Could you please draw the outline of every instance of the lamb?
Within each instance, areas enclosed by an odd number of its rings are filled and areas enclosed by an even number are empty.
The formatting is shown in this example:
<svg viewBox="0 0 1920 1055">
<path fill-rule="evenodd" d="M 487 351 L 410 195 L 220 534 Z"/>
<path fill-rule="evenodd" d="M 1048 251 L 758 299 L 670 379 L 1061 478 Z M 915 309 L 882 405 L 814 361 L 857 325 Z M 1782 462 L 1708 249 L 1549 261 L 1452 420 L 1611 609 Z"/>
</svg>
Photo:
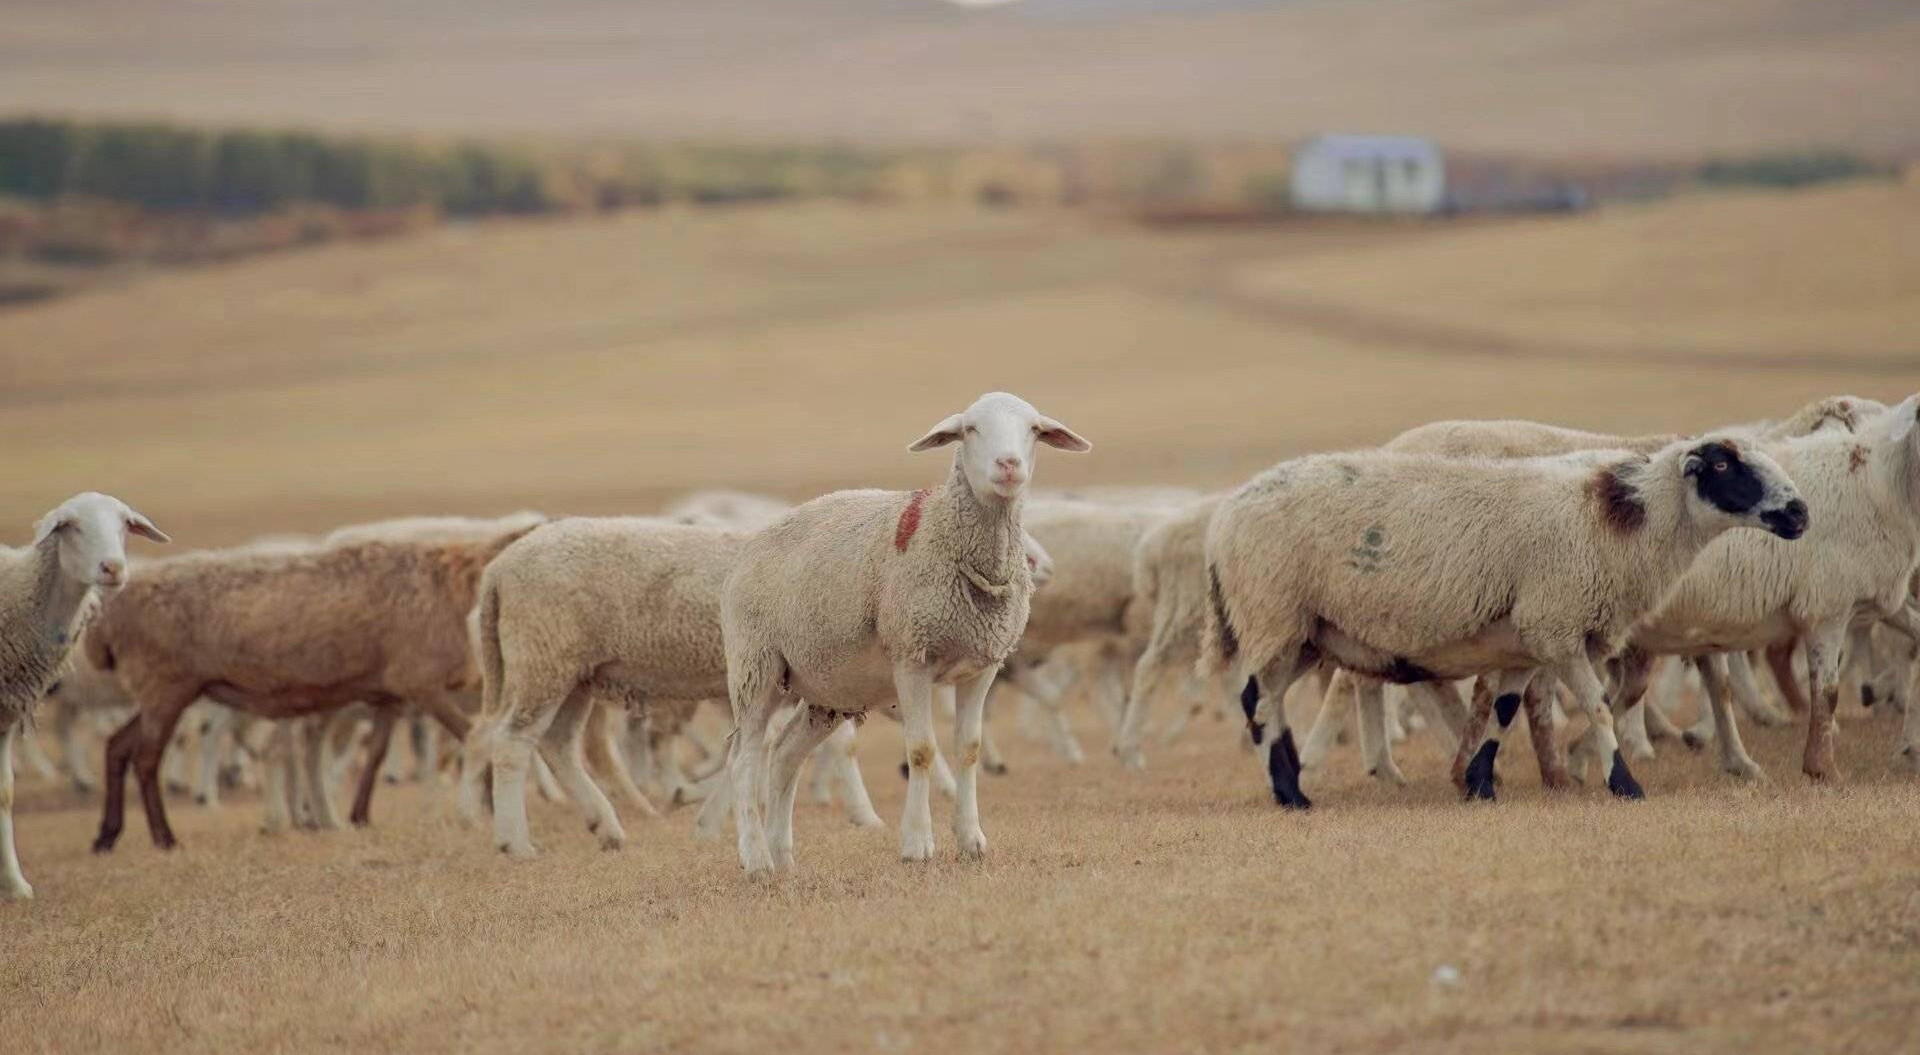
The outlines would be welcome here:
<svg viewBox="0 0 1920 1055">
<path fill-rule="evenodd" d="M 978 858 L 987 850 L 978 815 L 976 788 L 984 702 L 996 672 L 1017 646 L 1028 619 L 1032 580 L 1022 542 L 1021 513 L 1036 443 L 1074 452 L 1090 450 L 1088 441 L 1015 396 L 995 392 L 941 422 L 907 449 L 915 452 L 958 443 L 951 471 L 940 487 L 914 492 L 842 491 L 807 502 L 748 540 L 724 586 L 722 616 L 729 692 L 736 723 L 728 759 L 741 863 L 751 878 L 793 867 L 792 810 L 801 761 L 845 719 L 897 699 L 908 746 L 909 778 L 901 841 L 903 859 L 923 862 L 933 854 L 928 774 L 933 761 L 932 700 L 935 685 L 956 686 L 955 750 L 958 760 L 954 830 L 961 853 Z M 781 705 L 802 701 L 806 709 L 783 728 L 769 763 L 768 724 Z"/>
<path fill-rule="evenodd" d="M 114 497 L 86 491 L 53 508 L 36 524 L 32 545 L 20 549 L 0 547 L 0 900 L 26 900 L 34 893 L 21 871 L 13 834 L 13 743 L 17 732 L 29 722 L 46 690 L 59 678 L 100 600 L 127 585 L 130 572 L 125 546 L 129 533 L 163 543 L 170 540 L 152 521 Z"/>
<path fill-rule="evenodd" d="M 330 710 L 358 701 L 387 707 L 405 702 L 425 709 L 459 738 L 468 724 L 453 695 L 475 680 L 465 623 L 485 564 L 528 529 L 516 527 L 485 540 L 462 542 L 367 541 L 307 550 L 205 552 L 156 563 L 104 607 L 86 640 L 88 660 L 116 673 L 138 705 L 138 714 L 110 738 L 106 754 L 107 795 L 96 851 L 110 851 L 123 829 L 126 770 L 135 767 L 152 838 L 162 849 L 175 846 L 157 781 L 161 754 L 182 711 L 200 695 L 260 717 L 284 718 Z M 352 820 L 364 824 L 385 744 L 378 741 L 356 798 Z"/>
<path fill-rule="evenodd" d="M 1775 450 L 1806 496 L 1814 520 L 1807 542 L 1788 547 L 1758 535 L 1731 535 L 1710 545 L 1654 614 L 1633 632 L 1631 658 L 1642 665 L 1648 656 L 1666 654 L 1688 656 L 1772 646 L 1797 639 L 1805 644 L 1808 660 L 1809 732 L 1802 769 L 1813 780 L 1838 779 L 1832 760 L 1833 711 L 1838 701 L 1842 653 L 1851 627 L 1880 619 L 1912 640 L 1920 640 L 1920 610 L 1910 604 L 1911 575 L 1920 562 L 1920 400 L 1916 395 L 1868 425 L 1860 435 L 1829 431 L 1781 443 Z M 1743 750 L 1726 694 L 1724 668 L 1704 669 L 1721 749 L 1721 768 L 1744 779 L 1760 776 L 1760 769 Z"/>
<path fill-rule="evenodd" d="M 1808 512 L 1790 478 L 1771 458 L 1728 435 L 1671 443 L 1648 456 L 1617 452 L 1488 461 L 1376 452 L 1311 456 L 1279 464 L 1224 500 L 1209 526 L 1206 546 L 1210 599 L 1202 645 L 1202 673 L 1235 672 L 1234 685 L 1257 679 L 1243 703 L 1265 749 L 1273 793 L 1284 807 L 1311 807 L 1299 788 L 1299 757 L 1279 701 L 1296 678 L 1324 656 L 1356 672 L 1406 684 L 1504 671 L 1497 706 L 1504 726 L 1510 720 L 1533 670 L 1544 667 L 1572 688 L 1611 756 L 1607 785 L 1619 797 L 1643 795 L 1621 758 L 1594 661 L 1617 653 L 1628 632 L 1712 539 L 1733 527 L 1762 527 L 1788 539 L 1805 532 Z M 1491 739 L 1474 753 L 1468 784 L 1491 794 L 1491 769 L 1500 733 L 1490 729 Z"/>
<path fill-rule="evenodd" d="M 1225 495 L 1213 495 L 1194 502 L 1146 530 L 1135 547 L 1132 575 L 1135 608 L 1147 614 L 1149 625 L 1147 642 L 1136 662 L 1131 688 L 1111 750 L 1129 769 L 1145 768 L 1142 747 L 1149 704 L 1173 670 L 1189 670 L 1199 657 L 1199 635 L 1204 624 L 1207 601 L 1204 548 L 1207 527 Z M 1194 693 L 1195 700 L 1212 698 L 1204 693 Z"/>
</svg>

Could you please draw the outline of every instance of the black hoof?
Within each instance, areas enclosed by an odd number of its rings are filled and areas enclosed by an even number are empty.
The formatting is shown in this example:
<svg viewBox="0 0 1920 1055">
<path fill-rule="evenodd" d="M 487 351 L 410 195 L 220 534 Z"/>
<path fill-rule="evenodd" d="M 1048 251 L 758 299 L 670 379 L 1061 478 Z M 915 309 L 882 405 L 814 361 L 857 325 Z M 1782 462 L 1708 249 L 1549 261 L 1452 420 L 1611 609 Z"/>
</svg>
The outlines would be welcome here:
<svg viewBox="0 0 1920 1055">
<path fill-rule="evenodd" d="M 1464 797 L 1469 800 L 1495 801 L 1494 763 L 1498 752 L 1499 742 L 1490 740 L 1481 745 L 1466 769 L 1464 780 Z"/>
<path fill-rule="evenodd" d="M 1691 751 L 1697 753 L 1703 750 L 1706 745 L 1704 740 L 1690 730 L 1683 733 L 1682 738 L 1684 744 Z"/>
<path fill-rule="evenodd" d="M 1285 808 L 1303 810 L 1311 808 L 1312 803 L 1301 790 L 1299 784 L 1300 764 L 1291 729 L 1284 729 L 1280 736 L 1268 749 L 1268 768 L 1271 788 L 1277 804 Z"/>
<path fill-rule="evenodd" d="M 1616 750 L 1613 756 L 1608 782 L 1608 789 L 1616 797 L 1633 800 L 1641 800 L 1645 798 L 1645 793 L 1628 769 L 1620 753 Z"/>
<path fill-rule="evenodd" d="M 1877 698 L 1877 694 L 1873 687 L 1869 685 L 1864 685 L 1860 691 L 1860 700 L 1863 707 L 1870 708 L 1875 704 Z"/>
<path fill-rule="evenodd" d="M 983 767 L 987 773 L 996 776 L 1005 776 L 1009 771 L 1007 765 L 1003 763 L 984 766 Z"/>
<path fill-rule="evenodd" d="M 96 854 L 106 854 L 112 852 L 117 841 L 117 836 L 102 834 L 92 843 L 92 852 Z"/>
<path fill-rule="evenodd" d="M 902 779 L 908 779 L 910 774 L 909 766 L 907 762 L 902 762 L 899 766 L 899 773 Z"/>
</svg>

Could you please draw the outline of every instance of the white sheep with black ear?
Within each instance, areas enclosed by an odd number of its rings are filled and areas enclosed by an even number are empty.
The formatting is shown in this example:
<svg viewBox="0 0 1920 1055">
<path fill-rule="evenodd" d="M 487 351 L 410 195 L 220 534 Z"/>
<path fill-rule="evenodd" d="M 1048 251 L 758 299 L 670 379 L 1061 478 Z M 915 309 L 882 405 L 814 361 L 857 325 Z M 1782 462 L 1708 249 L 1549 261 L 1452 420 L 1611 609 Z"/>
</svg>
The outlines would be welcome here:
<svg viewBox="0 0 1920 1055">
<path fill-rule="evenodd" d="M 125 541 L 130 533 L 163 543 L 170 540 L 150 520 L 114 497 L 87 491 L 67 500 L 38 521 L 31 546 L 16 549 L 0 547 L 0 900 L 30 898 L 34 892 L 21 873 L 12 828 L 13 777 L 12 762 L 14 736 L 33 715 L 37 703 L 65 668 L 99 597 L 122 588 L 130 573 Z"/>
<path fill-rule="evenodd" d="M 1707 548 L 1651 616 L 1631 635 L 1635 654 L 1693 656 L 1801 641 L 1807 649 L 1810 726 L 1802 770 L 1814 780 L 1832 779 L 1832 715 L 1838 700 L 1842 654 L 1851 627 L 1880 620 L 1910 638 L 1920 638 L 1920 616 L 1909 602 L 1912 572 L 1920 560 L 1920 400 L 1916 395 L 1867 425 L 1857 435 L 1830 430 L 1776 444 L 1771 449 L 1792 474 L 1812 514 L 1808 540 L 1789 546 L 1756 534 L 1730 535 Z M 1726 692 L 1710 693 L 1724 770 L 1742 777 L 1757 777 L 1761 770 L 1742 750 Z"/>
<path fill-rule="evenodd" d="M 806 503 L 748 540 L 725 584 L 722 612 L 729 688 L 736 724 L 728 757 L 741 862 L 751 877 L 792 867 L 792 809 L 801 761 L 848 716 L 897 703 L 904 723 L 909 763 L 907 803 L 902 825 L 902 857 L 926 861 L 933 852 L 928 776 L 935 755 L 931 699 L 937 684 L 957 687 L 955 838 L 963 855 L 984 855 L 976 795 L 983 704 L 992 680 L 1026 628 L 1032 583 L 1021 527 L 1022 504 L 1038 443 L 1073 452 L 1089 450 L 1088 441 L 1015 396 L 990 392 L 910 445 L 911 452 L 958 444 L 951 472 L 941 486 L 919 492 L 842 491 Z M 801 699 L 807 707 L 781 731 L 769 758 L 768 723 L 779 706 Z"/>
<path fill-rule="evenodd" d="M 1592 664 L 1617 652 L 1634 623 L 1651 610 L 1709 542 L 1731 528 L 1752 526 L 1795 538 L 1806 528 L 1806 507 L 1792 481 L 1771 458 L 1726 435 L 1673 443 L 1648 456 L 1616 451 L 1494 461 L 1374 452 L 1314 456 L 1285 462 L 1262 474 L 1221 503 L 1206 537 L 1211 601 L 1202 640 L 1202 673 L 1232 672 L 1233 686 L 1255 677 L 1261 696 L 1277 703 L 1296 679 L 1323 656 L 1357 672 L 1402 683 L 1506 672 L 1497 705 L 1506 725 L 1533 670 L 1544 667 L 1572 688 L 1609 751 L 1608 787 L 1622 797 L 1643 794 L 1619 755 L 1604 688 Z M 1298 785 L 1298 754 L 1282 708 L 1248 705 L 1249 719 L 1259 721 L 1274 793 L 1283 806 L 1309 807 Z M 1491 768 L 1501 732 L 1492 728 L 1467 769 L 1469 791 L 1491 798 Z"/>
</svg>

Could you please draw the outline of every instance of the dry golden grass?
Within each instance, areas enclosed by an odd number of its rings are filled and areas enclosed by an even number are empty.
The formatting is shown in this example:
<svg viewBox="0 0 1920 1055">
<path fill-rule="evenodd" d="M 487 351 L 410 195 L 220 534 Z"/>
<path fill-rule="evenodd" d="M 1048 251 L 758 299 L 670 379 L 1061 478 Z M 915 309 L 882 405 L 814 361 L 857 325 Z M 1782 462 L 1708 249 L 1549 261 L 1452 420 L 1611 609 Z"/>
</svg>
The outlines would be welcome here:
<svg viewBox="0 0 1920 1055">
<path fill-rule="evenodd" d="M 1734 788 L 1676 746 L 1641 774 L 1653 798 L 1641 806 L 1539 791 L 1523 746 L 1507 762 L 1506 800 L 1489 809 L 1458 805 L 1431 746 L 1404 749 L 1412 789 L 1372 787 L 1343 753 L 1306 818 L 1271 808 L 1255 766 L 1210 722 L 1135 778 L 1100 757 L 1073 772 L 1001 724 L 1015 772 L 985 785 L 986 864 L 900 865 L 893 836 L 842 830 L 836 811 L 805 807 L 798 875 L 764 890 L 744 883 L 729 845 L 695 844 L 688 815 L 634 824 L 626 853 L 599 854 L 569 809 L 535 806 L 541 860 L 512 865 L 431 794 L 383 792 L 371 832 L 262 839 L 253 799 L 210 813 L 175 803 L 183 851 L 161 856 L 135 832 L 112 858 L 87 854 L 96 806 L 22 778 L 19 839 L 39 901 L 0 908 L 0 1037 L 16 1050 L 1237 1050 L 1288 1042 L 1303 1050 L 1899 1050 L 1920 1033 L 1920 888 L 1915 783 L 1891 759 L 1892 721 L 1853 711 L 1841 737 L 1844 787 L 1810 788 L 1797 776 L 1794 732 L 1752 731 L 1752 747 L 1777 784 Z M 929 482 L 945 462 L 903 453 L 904 443 L 986 387 L 1013 388 L 1093 438 L 1093 455 L 1043 459 L 1041 485 L 1154 481 L 1225 485 L 1288 452 L 1377 442 L 1409 425 L 1448 416 L 1525 416 L 1618 430 L 1678 429 L 1784 413 L 1805 399 L 1844 390 L 1891 400 L 1920 383 L 1920 368 L 1886 339 L 1920 302 L 1898 238 L 1813 238 L 1785 257 L 1766 231 L 1893 223 L 1893 203 L 1845 189 L 1764 199 L 1765 225 L 1714 220 L 1762 199 L 1673 203 L 1647 212 L 1482 226 L 1312 224 L 1248 232 L 1152 233 L 1059 215 L 877 212 L 824 207 L 632 218 L 613 224 L 500 225 L 208 269 L 0 314 L 0 524 L 23 525 L 81 486 L 122 494 L 191 547 L 393 513 L 484 510 L 645 511 L 677 490 L 720 483 L 802 496 L 838 486 Z M 1778 313 L 1781 284 L 1884 271 L 1904 285 L 1819 332 L 1876 357 L 1736 364 L 1713 337 L 1725 300 L 1668 298 L 1661 283 L 1579 283 L 1597 257 L 1673 273 L 1711 246 L 1727 290 L 1752 289 L 1751 310 Z M 883 815 L 897 819 L 899 732 L 881 721 L 865 733 L 864 760 Z M 1391 299 L 1423 305 L 1404 258 L 1481 310 L 1410 324 Z M 1245 279 L 1280 273 L 1302 282 L 1334 264 L 1367 272 L 1338 287 L 1279 298 Z M 1557 329 L 1546 306 L 1512 311 L 1492 293 L 1511 283 L 1571 290 Z M 1567 357 L 1611 316 L 1649 320 L 1629 345 Z M 1433 984 L 1439 965 L 1459 968 L 1459 985 Z"/>
<path fill-rule="evenodd" d="M 601 853 L 570 808 L 533 804 L 538 861 L 512 864 L 453 821 L 447 793 L 386 789 L 369 832 L 261 837 L 255 796 L 209 811 L 173 803 L 184 849 L 163 856 L 135 832 L 111 858 L 87 853 L 97 809 L 56 788 L 24 788 L 20 837 L 40 899 L 4 909 L 8 954 L 0 969 L 0 1031 L 17 1051 L 154 1050 L 526 1051 L 1166 1050 L 1487 1051 L 1898 1051 L 1920 1031 L 1919 787 L 1891 758 L 1895 720 L 1851 712 L 1840 739 L 1847 786 L 1808 788 L 1795 771 L 1798 731 L 1754 731 L 1749 744 L 1777 784 L 1736 788 L 1676 744 L 1640 773 L 1653 798 L 1626 806 L 1595 790 L 1556 795 L 1539 789 L 1524 745 L 1503 762 L 1508 784 L 1496 806 L 1462 806 L 1445 785 L 1445 759 L 1423 738 L 1400 750 L 1413 787 L 1394 791 L 1366 780 L 1350 747 L 1337 752 L 1310 816 L 1272 807 L 1256 762 L 1230 743 L 1230 727 L 1207 719 L 1135 777 L 1101 756 L 1074 771 L 1003 724 L 1013 773 L 982 788 L 991 859 L 975 866 L 953 858 L 941 803 L 937 830 L 945 850 L 925 868 L 899 863 L 895 834 L 850 830 L 835 807 L 801 806 L 798 873 L 763 890 L 741 878 L 731 843 L 695 843 L 688 812 L 631 824 L 627 851 Z M 881 721 L 863 734 L 863 764 L 883 817 L 898 818 L 900 733 Z M 1443 964 L 1461 972 L 1457 985 L 1433 980 Z"/>
</svg>

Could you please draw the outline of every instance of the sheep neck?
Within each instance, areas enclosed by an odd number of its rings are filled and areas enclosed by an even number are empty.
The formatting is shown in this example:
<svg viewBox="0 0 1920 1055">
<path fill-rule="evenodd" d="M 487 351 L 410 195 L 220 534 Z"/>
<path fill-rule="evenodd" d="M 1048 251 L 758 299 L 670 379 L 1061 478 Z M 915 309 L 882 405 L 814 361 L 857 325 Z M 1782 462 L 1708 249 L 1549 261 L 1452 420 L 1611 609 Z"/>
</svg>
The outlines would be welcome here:
<svg viewBox="0 0 1920 1055">
<path fill-rule="evenodd" d="M 1636 490 L 1648 510 L 1648 523 L 1628 544 L 1633 553 L 1634 577 L 1651 591 L 1643 606 L 1649 608 L 1684 574 L 1702 550 L 1728 527 L 1707 525 L 1688 513 L 1687 496 L 1688 479 L 1679 471 L 1678 456 L 1670 452 L 1621 472 L 1623 480 Z"/>
<path fill-rule="evenodd" d="M 32 597 L 29 610 L 39 633 L 55 645 L 69 644 L 94 590 L 90 584 L 78 582 L 61 572 L 58 554 L 58 539 L 50 537 L 37 546 Z"/>
<path fill-rule="evenodd" d="M 946 483 L 927 498 L 926 511 L 928 518 L 944 528 L 931 534 L 938 547 L 962 569 L 962 574 L 977 587 L 994 593 L 1011 586 L 1023 557 L 1019 537 L 1022 498 L 982 500 L 973 490 L 956 458 Z"/>
</svg>

